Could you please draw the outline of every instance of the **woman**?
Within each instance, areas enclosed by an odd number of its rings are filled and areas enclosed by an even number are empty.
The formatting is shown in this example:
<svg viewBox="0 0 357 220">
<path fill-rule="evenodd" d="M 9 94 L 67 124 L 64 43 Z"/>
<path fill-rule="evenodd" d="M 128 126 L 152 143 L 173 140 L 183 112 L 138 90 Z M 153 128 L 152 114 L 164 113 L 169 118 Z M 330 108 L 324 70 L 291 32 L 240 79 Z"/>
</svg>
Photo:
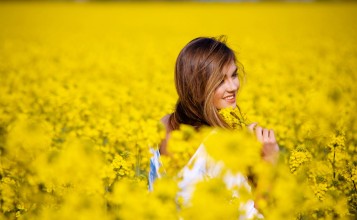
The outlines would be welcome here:
<svg viewBox="0 0 357 220">
<path fill-rule="evenodd" d="M 176 61 L 175 76 L 175 85 L 179 97 L 174 112 L 162 118 L 161 121 L 165 126 L 166 130 L 166 137 L 160 145 L 159 151 L 153 151 L 154 155 L 151 159 L 151 163 L 149 177 L 149 186 L 151 190 L 154 179 L 161 176 L 157 169 L 161 166 L 160 161 L 160 155 L 170 155 L 166 147 L 172 131 L 179 129 L 181 124 L 191 125 L 197 129 L 203 126 L 207 126 L 229 128 L 229 126 L 220 116 L 218 111 L 223 108 L 230 107 L 237 108 L 236 97 L 240 84 L 239 75 L 243 70 L 235 55 L 234 51 L 226 45 L 224 37 L 216 38 L 199 37 L 188 43 L 181 51 Z M 214 162 L 205 150 L 202 143 L 190 160 L 180 173 L 182 181 L 179 182 L 180 191 L 179 196 L 183 197 L 185 201 L 188 201 L 194 189 L 194 184 L 208 177 L 213 177 L 218 175 L 220 169 L 219 164 Z M 274 164 L 276 160 L 279 149 L 275 138 L 274 131 L 260 127 L 256 123 L 252 123 L 248 127 L 262 144 L 262 158 Z M 238 184 L 249 187 L 244 177 L 238 175 L 227 179 L 227 185 Z M 252 217 L 257 215 L 253 201 L 243 208 L 247 209 L 247 217 Z"/>
</svg>

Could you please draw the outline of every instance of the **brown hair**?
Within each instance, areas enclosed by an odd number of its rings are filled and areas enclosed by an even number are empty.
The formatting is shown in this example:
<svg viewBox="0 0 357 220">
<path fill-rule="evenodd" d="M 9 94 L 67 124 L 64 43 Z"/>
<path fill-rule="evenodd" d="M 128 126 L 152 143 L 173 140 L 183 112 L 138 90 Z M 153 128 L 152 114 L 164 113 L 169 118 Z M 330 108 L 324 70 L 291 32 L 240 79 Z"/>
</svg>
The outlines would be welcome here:
<svg viewBox="0 0 357 220">
<path fill-rule="evenodd" d="M 187 124 L 193 126 L 197 129 L 204 125 L 211 126 L 216 126 L 228 128 L 228 124 L 221 118 L 216 108 L 213 104 L 213 99 L 214 93 L 224 75 L 223 71 L 231 62 L 235 62 L 238 68 L 239 72 L 244 71 L 240 64 L 237 60 L 234 51 L 227 46 L 225 36 L 221 36 L 217 38 L 200 37 L 192 40 L 181 50 L 176 61 L 175 74 L 175 85 L 179 97 L 174 112 L 170 115 L 169 124 L 170 130 L 174 130 L 179 129 L 180 124 Z"/>
</svg>

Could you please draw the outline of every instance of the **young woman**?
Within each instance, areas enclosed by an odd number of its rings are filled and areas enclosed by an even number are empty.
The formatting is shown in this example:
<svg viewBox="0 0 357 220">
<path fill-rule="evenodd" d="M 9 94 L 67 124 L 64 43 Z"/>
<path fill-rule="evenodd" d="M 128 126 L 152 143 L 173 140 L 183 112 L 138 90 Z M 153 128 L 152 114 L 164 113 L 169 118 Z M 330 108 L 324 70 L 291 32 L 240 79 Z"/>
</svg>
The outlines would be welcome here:
<svg viewBox="0 0 357 220">
<path fill-rule="evenodd" d="M 160 160 L 160 155 L 170 155 L 166 147 L 172 131 L 179 129 L 181 124 L 189 125 L 198 129 L 202 126 L 207 126 L 229 128 L 229 126 L 220 116 L 218 111 L 223 108 L 230 107 L 237 107 L 236 95 L 240 86 L 239 74 L 243 72 L 243 68 L 236 58 L 234 51 L 226 45 L 224 37 L 216 38 L 199 37 L 191 41 L 182 49 L 177 58 L 175 72 L 175 85 L 179 97 L 174 112 L 163 117 L 160 121 L 165 125 L 166 131 L 166 137 L 161 144 L 159 150 L 153 152 L 154 155 L 151 159 L 149 178 L 149 189 L 153 190 L 152 186 L 154 179 L 160 177 L 158 170 L 161 165 Z M 184 201 L 188 201 L 196 183 L 208 177 L 213 177 L 218 175 L 220 169 L 220 165 L 214 162 L 205 150 L 204 145 L 201 144 L 193 156 L 179 174 L 181 178 L 179 184 L 180 192 L 177 194 L 182 197 Z M 248 129 L 255 133 L 257 138 L 262 144 L 262 158 L 274 164 L 279 150 L 275 137 L 274 131 L 260 127 L 255 123 L 248 125 Z M 237 175 L 226 178 L 227 185 L 238 184 L 249 188 L 246 178 L 240 175 Z M 244 207 L 247 212 L 247 217 L 253 217 L 257 215 L 257 211 L 254 207 L 254 203 L 252 200 Z"/>
</svg>

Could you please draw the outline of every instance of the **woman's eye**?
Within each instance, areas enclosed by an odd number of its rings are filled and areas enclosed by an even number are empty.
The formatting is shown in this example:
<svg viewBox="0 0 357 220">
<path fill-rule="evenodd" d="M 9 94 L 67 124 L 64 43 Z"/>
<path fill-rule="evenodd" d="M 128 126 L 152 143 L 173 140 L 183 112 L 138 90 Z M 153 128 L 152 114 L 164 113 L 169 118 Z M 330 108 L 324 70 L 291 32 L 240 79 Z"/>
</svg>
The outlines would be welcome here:
<svg viewBox="0 0 357 220">
<path fill-rule="evenodd" d="M 232 76 L 233 78 L 237 77 L 237 73 L 233 73 Z"/>
</svg>

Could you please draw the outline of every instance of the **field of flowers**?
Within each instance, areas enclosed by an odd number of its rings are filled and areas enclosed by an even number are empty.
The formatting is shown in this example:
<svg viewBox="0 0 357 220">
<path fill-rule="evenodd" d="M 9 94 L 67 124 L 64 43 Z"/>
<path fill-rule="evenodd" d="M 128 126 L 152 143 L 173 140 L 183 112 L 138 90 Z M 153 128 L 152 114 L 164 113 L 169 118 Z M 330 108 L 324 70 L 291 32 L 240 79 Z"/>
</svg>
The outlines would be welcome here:
<svg viewBox="0 0 357 220">
<path fill-rule="evenodd" d="M 49 219 L 179 219 L 238 219 L 239 204 L 249 198 L 254 198 L 265 219 L 355 219 L 357 211 L 357 116 L 356 111 L 357 89 L 357 4 L 350 3 L 340 4 L 294 4 L 242 4 L 154 3 L 86 4 L 64 3 L 0 3 L 0 218 Z M 218 36 L 223 34 L 228 37 L 228 43 L 236 52 L 246 71 L 245 81 L 239 92 L 238 102 L 246 120 L 274 129 L 281 149 L 281 156 L 278 165 L 270 166 L 261 161 L 254 141 L 245 132 L 228 133 L 223 131 L 213 138 L 207 149 L 230 168 L 254 176 L 253 193 L 240 192 L 240 198 L 233 197 L 219 177 L 198 185 L 190 206 L 182 206 L 176 201 L 177 180 L 172 178 L 187 161 L 203 139 L 188 126 L 173 134 L 169 146 L 175 156 L 163 159 L 166 166 L 166 177 L 156 181 L 153 193 L 148 193 L 147 180 L 150 154 L 149 147 L 155 147 L 165 135 L 159 119 L 173 110 L 177 97 L 174 86 L 173 73 L 175 60 L 181 48 L 190 40 L 199 36 Z"/>
</svg>

